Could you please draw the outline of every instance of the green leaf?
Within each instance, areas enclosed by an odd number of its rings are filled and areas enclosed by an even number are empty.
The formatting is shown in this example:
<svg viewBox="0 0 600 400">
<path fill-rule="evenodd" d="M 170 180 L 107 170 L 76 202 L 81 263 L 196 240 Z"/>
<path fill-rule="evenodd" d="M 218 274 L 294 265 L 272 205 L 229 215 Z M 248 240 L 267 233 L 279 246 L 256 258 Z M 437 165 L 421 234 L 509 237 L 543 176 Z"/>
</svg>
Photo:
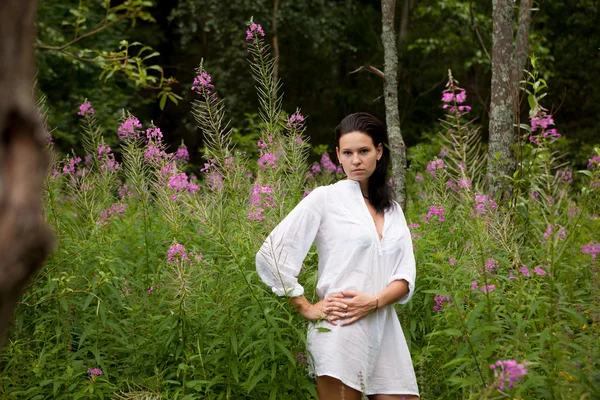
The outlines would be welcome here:
<svg viewBox="0 0 600 400">
<path fill-rule="evenodd" d="M 316 328 L 318 332 L 330 332 L 331 330 L 331 329 L 323 327 L 318 327 Z"/>
</svg>

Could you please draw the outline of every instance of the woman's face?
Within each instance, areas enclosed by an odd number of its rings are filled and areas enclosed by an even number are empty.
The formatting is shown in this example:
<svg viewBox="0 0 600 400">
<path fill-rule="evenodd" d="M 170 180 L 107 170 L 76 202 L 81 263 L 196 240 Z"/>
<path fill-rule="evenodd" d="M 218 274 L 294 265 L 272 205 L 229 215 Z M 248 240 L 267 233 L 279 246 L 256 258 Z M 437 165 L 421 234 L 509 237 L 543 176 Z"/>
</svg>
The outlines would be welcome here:
<svg viewBox="0 0 600 400">
<path fill-rule="evenodd" d="M 359 181 L 367 181 L 376 169 L 377 161 L 381 158 L 383 151 L 383 147 L 381 142 L 376 148 L 371 137 L 365 133 L 354 131 L 342 135 L 339 140 L 339 147 L 336 147 L 336 152 L 338 159 L 342 165 L 344 171 L 349 179 Z"/>
</svg>

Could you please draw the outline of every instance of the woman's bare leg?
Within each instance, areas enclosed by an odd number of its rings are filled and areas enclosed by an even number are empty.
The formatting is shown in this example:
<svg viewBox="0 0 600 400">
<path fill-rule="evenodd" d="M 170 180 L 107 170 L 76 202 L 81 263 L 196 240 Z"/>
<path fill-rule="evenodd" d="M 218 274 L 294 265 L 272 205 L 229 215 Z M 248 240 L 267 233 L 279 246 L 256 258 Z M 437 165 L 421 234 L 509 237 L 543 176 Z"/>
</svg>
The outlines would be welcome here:
<svg viewBox="0 0 600 400">
<path fill-rule="evenodd" d="M 369 396 L 369 400 L 420 400 L 419 396 L 413 395 L 399 395 L 393 394 L 395 395 L 385 394 L 378 394 Z"/>
<path fill-rule="evenodd" d="M 358 391 L 346 385 L 337 379 L 326 375 L 316 377 L 318 395 L 320 400 L 361 400 L 361 393 Z"/>
</svg>

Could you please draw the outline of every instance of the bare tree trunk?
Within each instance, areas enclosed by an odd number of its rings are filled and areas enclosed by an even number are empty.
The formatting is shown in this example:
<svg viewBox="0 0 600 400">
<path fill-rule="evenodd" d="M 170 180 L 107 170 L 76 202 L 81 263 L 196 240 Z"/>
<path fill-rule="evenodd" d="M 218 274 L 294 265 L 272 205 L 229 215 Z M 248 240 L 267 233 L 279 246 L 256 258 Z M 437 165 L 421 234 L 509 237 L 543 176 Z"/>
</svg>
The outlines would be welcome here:
<svg viewBox="0 0 600 400">
<path fill-rule="evenodd" d="M 394 30 L 395 6 L 395 0 L 382 0 L 382 40 L 384 51 L 384 88 L 383 86 L 386 114 L 386 123 L 389 136 L 392 162 L 392 178 L 395 197 L 402 207 L 406 208 L 406 149 L 401 133 L 398 100 L 398 94 L 397 71 L 398 60 L 396 44 L 396 36 Z"/>
<path fill-rule="evenodd" d="M 515 170 L 515 158 L 513 146 L 516 142 L 516 135 L 514 127 L 514 113 L 513 80 L 515 75 L 513 71 L 513 29 L 514 17 L 512 0 L 493 0 L 492 69 L 489 133 L 488 162 L 487 166 L 488 194 L 492 197 L 496 197 L 499 193 L 503 198 L 510 194 L 510 186 L 503 176 L 512 176 Z"/>
<path fill-rule="evenodd" d="M 36 6 L 36 0 L 1 0 L 0 5 L 0 277 L 0 348 L 3 344 L 6 331 L 21 290 L 29 277 L 40 267 L 52 248 L 54 240 L 44 221 L 42 203 L 43 185 L 49 158 L 44 150 L 45 131 L 37 109 L 32 91 L 35 73 L 34 54 L 34 21 Z"/>
<path fill-rule="evenodd" d="M 272 28 L 273 40 L 274 62 L 274 82 L 276 83 L 278 82 L 278 78 L 279 54 L 280 56 L 279 49 L 277 31 L 277 23 L 279 7 L 279 0 L 274 0 L 273 10 L 272 17 Z"/>
<path fill-rule="evenodd" d="M 401 15 L 399 31 L 398 40 L 398 44 L 404 43 L 408 36 L 408 29 L 410 14 L 410 0 L 403 0 Z"/>
<path fill-rule="evenodd" d="M 528 43 L 531 20 L 531 9 L 533 5 L 533 0 L 521 0 L 520 3 L 518 23 L 518 28 L 516 36 L 514 55 L 515 65 L 516 66 L 515 71 L 516 76 L 513 83 L 515 85 L 515 89 L 518 90 L 519 82 L 523 75 L 523 71 L 526 65 L 528 56 Z"/>
</svg>

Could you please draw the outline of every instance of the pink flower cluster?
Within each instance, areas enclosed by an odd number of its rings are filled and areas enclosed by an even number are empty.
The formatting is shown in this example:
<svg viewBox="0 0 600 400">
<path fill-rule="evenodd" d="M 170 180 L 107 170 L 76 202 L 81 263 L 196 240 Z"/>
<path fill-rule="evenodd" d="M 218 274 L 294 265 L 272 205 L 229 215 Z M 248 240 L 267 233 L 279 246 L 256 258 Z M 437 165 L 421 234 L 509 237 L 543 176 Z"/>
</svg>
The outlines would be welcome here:
<svg viewBox="0 0 600 400">
<path fill-rule="evenodd" d="M 590 157 L 587 167 L 588 170 L 598 169 L 600 166 L 600 155 L 594 155 L 591 159 Z"/>
<path fill-rule="evenodd" d="M 144 162 L 152 164 L 159 164 L 162 159 L 169 158 L 166 152 L 157 146 L 153 144 L 149 144 L 144 151 Z"/>
<path fill-rule="evenodd" d="M 127 203 L 118 202 L 111 205 L 111 207 L 107 210 L 102 210 L 100 214 L 100 221 L 97 223 L 101 226 L 104 226 L 118 215 L 122 215 L 127 208 Z"/>
<path fill-rule="evenodd" d="M 249 28 L 246 32 L 247 36 L 246 37 L 246 41 L 254 40 L 253 41 L 254 44 L 257 44 L 258 35 L 259 35 L 264 38 L 265 34 L 260 24 L 252 23 Z"/>
<path fill-rule="evenodd" d="M 472 212 L 472 217 L 481 216 L 485 215 L 489 212 L 495 210 L 497 206 L 496 202 L 492 199 L 488 199 L 486 195 L 476 193 L 475 195 L 474 208 Z"/>
<path fill-rule="evenodd" d="M 562 135 L 554 128 L 547 129 L 553 125 L 554 125 L 554 121 L 551 115 L 542 110 L 539 114 L 531 118 L 531 134 L 529 138 L 530 142 L 541 145 L 543 139 L 548 139 L 552 141 L 562 137 Z M 540 132 L 536 134 L 537 129 L 540 128 Z"/>
<path fill-rule="evenodd" d="M 199 190 L 199 186 L 196 184 L 188 182 L 188 177 L 186 173 L 182 172 L 178 174 L 174 174 L 169 177 L 168 187 L 175 190 L 175 193 L 186 191 L 191 192 L 195 192 Z M 173 200 L 177 200 L 177 196 L 175 194 L 171 196 Z"/>
<path fill-rule="evenodd" d="M 558 170 L 556 173 L 556 179 L 557 177 L 559 183 L 564 184 L 569 184 L 573 183 L 573 179 L 572 172 L 571 170 L 566 169 L 564 170 Z"/>
<path fill-rule="evenodd" d="M 220 192 L 223 188 L 223 179 L 222 175 L 218 172 L 214 171 L 209 173 L 206 176 L 206 181 L 211 191 L 215 191 Z"/>
<path fill-rule="evenodd" d="M 524 265 L 523 264 L 520 268 L 520 272 L 526 277 L 529 278 L 530 276 L 530 272 L 528 268 Z"/>
<path fill-rule="evenodd" d="M 275 207 L 274 198 L 272 195 L 273 191 L 271 187 L 269 186 L 254 185 L 252 193 L 250 199 L 251 204 L 248 216 L 249 220 L 257 221 L 261 221 L 266 218 L 261 213 L 267 208 L 271 208 Z"/>
<path fill-rule="evenodd" d="M 83 116 L 84 116 L 89 119 L 95 112 L 90 102 L 86 101 L 87 102 L 82 103 L 79 107 L 78 115 Z"/>
<path fill-rule="evenodd" d="M 277 157 L 276 155 L 271 153 L 265 152 L 258 160 L 258 164 L 260 165 L 263 170 L 265 170 L 270 166 L 272 166 L 273 171 L 277 171 L 277 164 L 276 166 Z"/>
<path fill-rule="evenodd" d="M 588 245 L 582 246 L 582 253 L 590 255 L 592 259 L 596 259 L 598 254 L 599 252 L 600 254 L 600 244 L 596 243 L 589 243 Z"/>
<path fill-rule="evenodd" d="M 188 255 L 185 248 L 182 244 L 175 243 L 170 246 L 170 247 L 167 254 L 168 258 L 168 262 L 174 263 L 178 263 L 184 260 L 189 260 Z"/>
<path fill-rule="evenodd" d="M 175 159 L 182 162 L 188 162 L 189 160 L 189 153 L 186 146 L 185 145 L 181 145 L 178 149 L 175 155 Z"/>
<path fill-rule="evenodd" d="M 136 128 L 141 130 L 142 125 L 138 119 L 134 117 L 129 117 L 119 126 L 117 134 L 120 140 L 133 139 L 139 137 L 139 132 L 136 131 Z"/>
<path fill-rule="evenodd" d="M 206 72 L 207 71 L 202 71 L 201 74 L 194 78 L 194 81 L 192 87 L 192 91 L 196 91 L 200 93 L 202 93 L 202 88 L 205 88 L 208 94 L 213 88 L 214 90 L 214 85 L 210 83 L 211 81 L 211 75 Z"/>
<path fill-rule="evenodd" d="M 323 153 L 323 154 L 320 160 L 321 165 L 324 169 L 326 172 L 334 174 L 337 173 L 342 173 L 342 168 L 341 166 L 337 166 L 333 163 L 328 154 L 329 153 Z"/>
<path fill-rule="evenodd" d="M 434 298 L 436 304 L 433 308 L 434 312 L 439 312 L 443 310 L 444 306 L 444 302 L 446 302 L 449 306 L 450 302 L 450 297 L 448 296 L 442 296 L 436 295 Z"/>
<path fill-rule="evenodd" d="M 480 289 L 483 293 L 487 294 L 488 293 L 492 293 L 496 288 L 496 286 L 492 284 L 485 285 L 480 288 L 479 289 L 478 283 L 477 281 L 473 281 L 472 284 L 472 290 L 475 290 Z"/>
<path fill-rule="evenodd" d="M 490 258 L 486 261 L 485 266 L 486 270 L 490 272 L 490 273 L 494 273 L 495 270 L 499 268 L 499 262 L 496 260 L 492 258 Z"/>
<path fill-rule="evenodd" d="M 103 374 L 102 370 L 97 368 L 95 369 L 88 368 L 87 373 L 92 376 L 99 376 Z"/>
<path fill-rule="evenodd" d="M 543 237 L 547 239 L 551 237 L 553 232 L 557 232 L 555 238 L 557 236 L 562 240 L 566 240 L 567 236 L 565 228 L 559 225 L 554 226 L 550 224 L 547 224 L 547 228 L 543 235 Z M 542 244 L 544 244 L 547 242 L 543 239 Z"/>
<path fill-rule="evenodd" d="M 510 389 L 514 388 L 514 384 L 524 378 L 527 373 L 526 367 L 522 364 L 518 363 L 514 360 L 499 360 L 494 364 L 490 364 L 490 369 L 494 371 L 495 379 L 494 386 L 501 390 L 505 390 L 506 383 Z"/>
<path fill-rule="evenodd" d="M 456 105 L 444 104 L 442 108 L 445 109 L 449 109 L 450 112 L 453 113 L 457 111 L 462 112 L 467 112 L 471 110 L 471 107 L 467 105 L 457 105 L 466 102 L 466 90 L 459 88 L 450 88 L 443 92 L 442 98 L 442 102 L 446 103 L 450 103 L 454 102 Z M 459 92 L 455 94 L 454 91 L 459 89 Z"/>
<path fill-rule="evenodd" d="M 432 219 L 435 214 L 439 217 L 439 223 L 437 224 L 444 222 L 445 218 L 444 209 L 442 204 L 438 207 L 431 205 L 433 206 L 430 206 L 429 210 L 426 216 L 425 217 L 426 220 L 429 224 L 431 217 Z"/>
<path fill-rule="evenodd" d="M 98 154 L 98 159 L 100 162 L 100 169 L 104 172 L 117 172 L 119 168 L 119 163 L 115 161 L 114 155 L 111 151 L 110 146 L 100 145 L 97 150 Z"/>
<path fill-rule="evenodd" d="M 305 118 L 303 115 L 301 115 L 299 111 L 298 111 L 293 114 L 290 117 L 287 123 L 286 124 L 287 127 L 299 129 L 303 127 Z"/>
<path fill-rule="evenodd" d="M 163 135 L 161 131 L 158 127 L 153 126 L 147 129 L 145 134 L 148 140 L 160 141 L 163 137 Z"/>
<path fill-rule="evenodd" d="M 79 157 L 77 157 L 73 159 L 69 159 L 68 163 L 63 166 L 63 173 L 66 175 L 74 175 L 76 174 L 76 170 L 75 166 L 81 162 L 83 160 Z"/>
<path fill-rule="evenodd" d="M 426 170 L 433 178 L 436 174 L 436 170 L 444 170 L 445 168 L 444 161 L 441 159 L 437 159 L 432 161 L 427 165 Z"/>
</svg>

